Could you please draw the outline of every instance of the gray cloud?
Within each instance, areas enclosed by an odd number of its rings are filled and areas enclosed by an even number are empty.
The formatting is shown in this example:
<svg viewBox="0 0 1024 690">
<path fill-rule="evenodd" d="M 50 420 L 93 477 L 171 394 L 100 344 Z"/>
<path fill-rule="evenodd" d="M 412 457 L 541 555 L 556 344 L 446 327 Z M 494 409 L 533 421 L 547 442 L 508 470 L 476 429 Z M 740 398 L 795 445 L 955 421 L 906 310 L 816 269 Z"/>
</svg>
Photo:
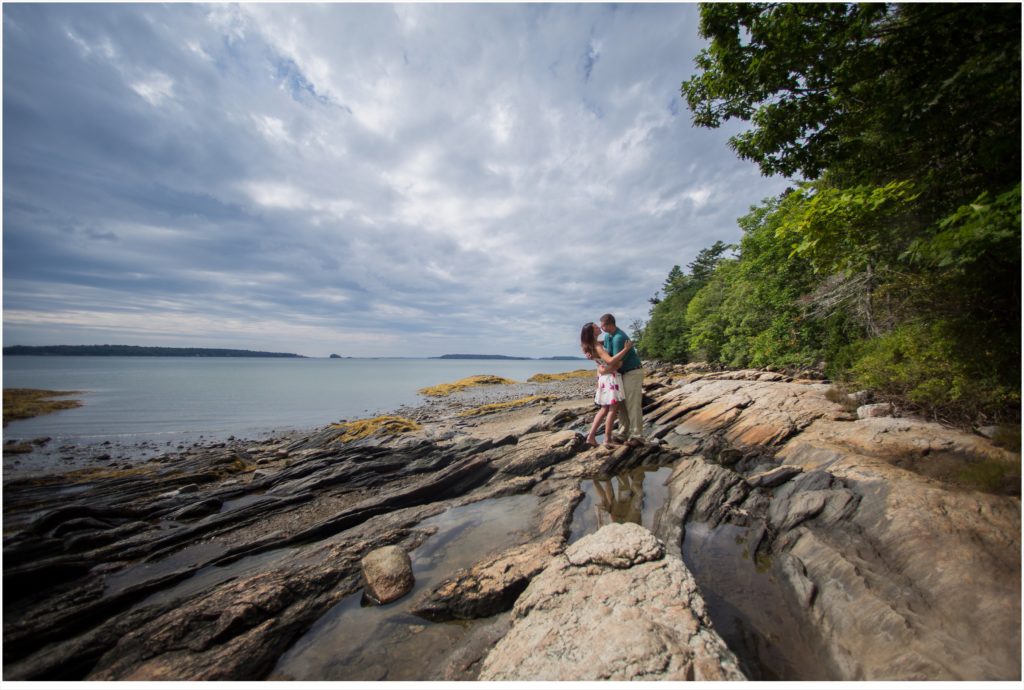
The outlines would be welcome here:
<svg viewBox="0 0 1024 690">
<path fill-rule="evenodd" d="M 536 356 L 575 353 L 579 324 L 611 310 L 625 323 L 647 316 L 648 302 L 673 264 L 687 264 L 703 246 L 740 237 L 735 221 L 753 203 L 782 190 L 785 180 L 760 178 L 755 166 L 737 160 L 724 143 L 731 132 L 694 129 L 678 93 L 700 45 L 693 5 L 4 5 L 4 337 L 7 344 L 118 342 L 289 350 L 306 354 L 407 355 L 475 351 Z"/>
</svg>

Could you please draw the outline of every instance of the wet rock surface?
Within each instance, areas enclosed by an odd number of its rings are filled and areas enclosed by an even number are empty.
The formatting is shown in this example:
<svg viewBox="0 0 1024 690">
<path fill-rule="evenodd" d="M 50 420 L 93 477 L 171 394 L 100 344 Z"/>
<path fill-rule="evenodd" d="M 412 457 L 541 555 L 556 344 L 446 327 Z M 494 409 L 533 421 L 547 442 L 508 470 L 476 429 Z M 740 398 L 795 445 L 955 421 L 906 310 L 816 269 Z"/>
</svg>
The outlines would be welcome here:
<svg viewBox="0 0 1024 690">
<path fill-rule="evenodd" d="M 692 643 L 715 626 L 739 658 L 737 669 L 753 679 L 1019 679 L 1020 670 L 1020 495 L 971 489 L 949 473 L 978 459 L 1019 466 L 1019 459 L 984 438 L 909 419 L 855 416 L 825 398 L 829 384 L 762 371 L 718 372 L 690 366 L 647 371 L 644 405 L 648 435 L 660 445 L 589 449 L 580 436 L 592 418 L 591 380 L 545 388 L 555 398 L 523 409 L 467 419 L 457 415 L 467 407 L 523 396 L 524 391 L 495 391 L 404 411 L 424 425 L 418 432 L 341 443 L 336 428 L 185 447 L 172 452 L 154 447 L 125 461 L 52 474 L 4 476 L 4 679 L 177 680 L 271 679 L 281 659 L 338 605 L 363 591 L 362 559 L 377 548 L 396 546 L 413 557 L 437 533 L 432 521 L 451 511 L 505 497 L 525 497 L 535 509 L 510 542 L 481 545 L 468 562 L 446 571 L 422 590 L 376 610 L 408 604 L 407 636 L 435 641 L 422 679 L 476 680 L 487 659 L 540 604 L 527 596 L 542 587 L 613 601 L 631 571 L 666 587 L 702 589 L 708 610 L 675 606 L 653 589 L 630 605 L 615 603 L 637 641 L 658 638 L 660 667 L 601 646 L 604 666 L 573 666 L 589 649 L 568 640 L 534 649 L 560 649 L 558 679 L 608 678 L 732 677 L 733 663 L 712 644 L 703 663 Z M 574 512 L 585 498 L 581 486 L 593 478 L 625 476 L 644 467 L 667 468 L 651 530 L 658 537 L 572 542 Z M 658 600 L 675 613 L 653 628 L 631 613 Z M 740 561 L 750 564 L 751 579 L 729 590 L 724 576 Z M 361 670 L 358 678 L 396 679 L 391 659 Z M 703 555 L 712 542 L 729 548 L 729 567 Z M 572 578 L 600 570 L 600 588 Z M 759 599 L 743 599 L 742 589 L 753 583 Z M 745 621 L 741 632 L 728 629 L 736 617 Z"/>
</svg>

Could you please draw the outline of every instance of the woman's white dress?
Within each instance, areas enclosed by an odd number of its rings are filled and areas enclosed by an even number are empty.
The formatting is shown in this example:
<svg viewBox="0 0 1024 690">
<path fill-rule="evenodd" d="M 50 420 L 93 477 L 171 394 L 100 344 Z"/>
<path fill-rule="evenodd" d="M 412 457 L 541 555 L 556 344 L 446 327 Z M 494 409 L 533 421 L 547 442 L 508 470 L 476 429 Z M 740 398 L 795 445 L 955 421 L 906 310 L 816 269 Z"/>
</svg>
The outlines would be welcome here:
<svg viewBox="0 0 1024 690">
<path fill-rule="evenodd" d="M 601 374 L 598 378 L 595 396 L 595 403 L 602 406 L 608 405 L 625 400 L 622 378 L 618 372 L 613 374 Z"/>
</svg>

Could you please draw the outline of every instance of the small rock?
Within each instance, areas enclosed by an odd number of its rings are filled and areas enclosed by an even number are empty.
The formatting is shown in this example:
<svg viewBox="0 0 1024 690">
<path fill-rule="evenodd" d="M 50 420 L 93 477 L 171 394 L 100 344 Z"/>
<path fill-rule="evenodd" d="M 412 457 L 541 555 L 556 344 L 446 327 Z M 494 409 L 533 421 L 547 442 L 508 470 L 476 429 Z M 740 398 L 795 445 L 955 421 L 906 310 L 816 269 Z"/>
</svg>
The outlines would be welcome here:
<svg viewBox="0 0 1024 690">
<path fill-rule="evenodd" d="M 366 595 L 376 603 L 385 604 L 400 598 L 411 590 L 415 581 L 409 556 L 400 546 L 387 546 L 372 551 L 363 558 L 361 563 Z"/>
<path fill-rule="evenodd" d="M 198 484 L 192 483 L 193 484 L 188 484 L 181 487 L 177 490 L 177 494 L 186 494 L 198 492 L 199 488 Z"/>
<path fill-rule="evenodd" d="M 109 460 L 111 459 L 111 455 L 106 453 L 105 453 L 97 455 L 93 458 L 100 461 Z"/>
<path fill-rule="evenodd" d="M 849 399 L 860 404 L 866 404 L 870 401 L 871 397 L 871 392 L 867 390 L 862 390 L 849 394 L 848 397 Z"/>
<path fill-rule="evenodd" d="M 9 442 L 4 445 L 3 450 L 5 454 L 20 454 L 32 452 L 33 448 L 32 444 L 21 442 Z"/>
<path fill-rule="evenodd" d="M 747 484 L 752 487 L 760 487 L 769 488 L 779 486 L 802 472 L 802 468 L 794 466 L 783 465 L 752 475 L 746 479 Z"/>
<path fill-rule="evenodd" d="M 893 409 L 891 403 L 875 403 L 858 407 L 857 412 L 858 419 L 892 416 Z"/>
<path fill-rule="evenodd" d="M 38 437 L 40 438 L 33 439 L 32 443 L 38 446 L 42 446 L 46 444 L 51 441 L 51 437 Z"/>
<path fill-rule="evenodd" d="M 998 431 L 999 427 L 995 425 L 991 425 L 977 428 L 977 432 L 983 436 L 989 439 L 993 439 Z"/>
</svg>

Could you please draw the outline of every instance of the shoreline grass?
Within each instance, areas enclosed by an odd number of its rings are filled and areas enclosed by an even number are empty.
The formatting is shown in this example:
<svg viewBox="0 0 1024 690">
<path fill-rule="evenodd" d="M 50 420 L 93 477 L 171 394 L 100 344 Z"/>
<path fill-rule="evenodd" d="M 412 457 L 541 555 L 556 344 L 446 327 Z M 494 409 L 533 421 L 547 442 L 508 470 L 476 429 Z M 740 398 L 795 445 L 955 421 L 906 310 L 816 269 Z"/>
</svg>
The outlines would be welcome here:
<svg viewBox="0 0 1024 690">
<path fill-rule="evenodd" d="M 579 369 L 573 371 L 561 373 L 549 374 L 536 374 L 527 380 L 531 383 L 543 383 L 570 380 L 577 378 L 589 378 L 596 377 L 596 371 L 589 369 Z"/>
<path fill-rule="evenodd" d="M 78 400 L 51 400 L 51 398 L 82 394 L 81 391 L 58 391 L 37 389 L 15 388 L 4 388 L 3 393 L 3 424 L 5 428 L 10 421 L 26 419 L 66 409 L 81 407 L 82 403 Z"/>
<path fill-rule="evenodd" d="M 418 392 L 422 395 L 433 397 L 443 397 L 471 387 L 491 385 L 505 385 L 516 384 L 516 381 L 493 375 L 477 375 L 462 379 L 453 383 L 441 384 L 421 389 Z"/>
<path fill-rule="evenodd" d="M 541 401 L 548 402 L 553 402 L 556 398 L 552 396 L 540 395 L 536 395 L 505 402 L 487 404 L 460 412 L 457 416 L 462 417 L 480 416 L 496 412 L 509 410 L 528 406 Z"/>
<path fill-rule="evenodd" d="M 395 435 L 418 430 L 422 428 L 420 424 L 410 419 L 398 416 L 390 415 L 339 423 L 330 427 L 343 431 L 335 440 L 344 443 L 362 439 L 378 434 Z"/>
</svg>

